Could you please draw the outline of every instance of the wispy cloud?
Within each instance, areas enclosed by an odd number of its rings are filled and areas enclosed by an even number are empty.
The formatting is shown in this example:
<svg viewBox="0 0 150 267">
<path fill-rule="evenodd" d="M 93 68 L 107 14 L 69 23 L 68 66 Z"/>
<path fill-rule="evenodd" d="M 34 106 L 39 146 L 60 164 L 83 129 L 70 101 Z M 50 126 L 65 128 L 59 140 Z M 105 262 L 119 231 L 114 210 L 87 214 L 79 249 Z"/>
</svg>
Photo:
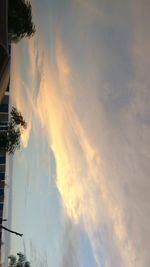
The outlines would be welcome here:
<svg viewBox="0 0 150 267">
<path fill-rule="evenodd" d="M 44 63 L 44 53 L 39 49 L 38 42 L 34 37 L 28 46 L 28 41 L 25 40 L 22 45 L 23 45 L 24 49 L 22 49 L 22 46 L 18 44 L 19 47 L 13 46 L 13 52 L 15 56 L 15 61 L 12 61 L 12 69 L 16 71 L 13 72 L 13 78 L 11 84 L 11 102 L 15 104 L 20 111 L 21 111 L 27 122 L 27 129 L 23 133 L 21 137 L 22 143 L 24 147 L 27 147 L 28 142 L 33 121 L 33 118 L 36 117 L 36 102 L 39 91 L 41 89 L 44 77 L 43 73 Z M 26 50 L 26 58 L 25 60 L 26 64 L 24 67 L 24 63 L 22 60 L 23 56 Z M 30 103 L 30 107 L 28 110 L 26 107 L 26 102 Z M 18 75 L 20 69 L 25 68 L 24 72 L 22 72 Z M 40 50 L 40 54 L 39 51 Z"/>
<path fill-rule="evenodd" d="M 30 93 L 29 86 L 24 86 L 27 98 L 24 102 L 24 94 L 20 89 L 16 91 L 17 96 L 15 101 L 18 107 L 22 106 L 30 121 L 34 117 L 34 134 L 47 142 L 49 147 L 53 151 L 56 162 L 55 171 L 57 187 L 61 196 L 62 205 L 64 212 L 69 218 L 69 223 L 65 225 L 64 239 L 62 243 L 63 249 L 62 266 L 76 266 L 80 266 L 80 259 L 78 247 L 78 233 L 75 227 L 80 225 L 88 237 L 97 266 L 137 267 L 142 266 L 147 267 L 149 260 L 149 254 L 145 248 L 148 243 L 150 235 L 148 227 L 150 223 L 148 216 L 149 212 L 149 180 L 148 176 L 150 171 L 149 162 L 149 153 L 148 149 L 150 144 L 149 101 L 149 42 L 148 16 L 149 4 L 142 5 L 140 1 L 136 4 L 133 0 L 133 5 L 117 1 L 111 5 L 107 3 L 94 1 L 79 1 L 74 14 L 80 18 L 73 26 L 72 32 L 69 31 L 70 23 L 65 24 L 65 16 L 61 15 L 61 21 L 59 25 L 59 19 L 53 35 L 53 60 L 49 60 L 40 50 L 44 51 L 44 41 L 30 44 L 29 49 L 33 88 Z M 25 106 L 27 100 L 32 108 L 29 114 Z M 21 80 L 16 78 L 16 85 L 21 88 Z M 75 39 L 81 35 L 81 47 Z M 35 144 L 37 154 L 40 160 L 38 144 Z M 78 15 L 79 2 L 82 7 Z M 85 21 L 81 19 L 83 13 Z M 99 21 L 103 22 L 101 28 Z M 75 21 L 69 17 L 70 21 Z"/>
<path fill-rule="evenodd" d="M 62 249 L 63 247 L 62 259 L 60 265 L 62 267 L 70 267 L 70 265 L 73 267 L 80 267 L 80 255 L 79 238 L 79 234 L 76 226 L 71 221 L 67 221 L 65 225 L 64 234 L 62 240 Z"/>
<path fill-rule="evenodd" d="M 39 114 L 39 118 L 46 131 L 49 144 L 53 149 L 55 154 L 57 165 L 57 185 L 62 197 L 64 208 L 67 212 L 68 216 L 72 219 L 74 223 L 79 223 L 83 224 L 88 234 L 98 266 L 100 266 L 100 239 L 99 241 L 95 238 L 95 234 L 100 227 L 101 223 L 106 223 L 112 230 L 112 238 L 119 256 L 121 252 L 123 262 L 127 262 L 127 266 L 132 266 L 135 261 L 135 253 L 128 235 L 126 227 L 124 223 L 124 215 L 122 209 L 105 177 L 103 162 L 99 149 L 93 146 L 74 109 L 72 97 L 72 93 L 75 85 L 70 82 L 72 77 L 71 70 L 68 61 L 63 52 L 62 45 L 59 40 L 58 50 L 56 48 L 56 55 L 58 51 L 58 54 L 56 57 L 58 69 L 58 74 L 59 80 L 55 80 L 55 74 L 50 66 L 45 69 L 45 73 L 46 81 L 43 86 L 38 95 L 38 104 L 36 112 Z M 67 85 L 67 91 L 62 89 Z M 66 256 L 64 260 L 66 264 Z M 68 94 L 68 89 L 71 92 Z"/>
</svg>

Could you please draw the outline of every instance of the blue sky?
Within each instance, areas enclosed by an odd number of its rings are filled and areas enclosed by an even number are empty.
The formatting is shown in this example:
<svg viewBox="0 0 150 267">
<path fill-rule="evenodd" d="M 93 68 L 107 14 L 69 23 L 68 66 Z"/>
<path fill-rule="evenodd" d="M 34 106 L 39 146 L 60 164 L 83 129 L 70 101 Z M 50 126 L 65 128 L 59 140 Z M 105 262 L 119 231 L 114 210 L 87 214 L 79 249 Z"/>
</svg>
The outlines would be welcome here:
<svg viewBox="0 0 150 267">
<path fill-rule="evenodd" d="M 12 57 L 11 92 L 11 102 L 22 112 L 28 123 L 28 128 L 22 137 L 22 148 L 15 153 L 13 164 L 13 175 L 12 228 L 24 233 L 24 240 L 11 236 L 11 252 L 15 254 L 18 250 L 23 249 L 33 266 L 64 267 L 147 267 L 150 263 L 149 249 L 150 231 L 150 219 L 149 196 L 150 184 L 149 177 L 150 169 L 149 165 L 150 129 L 149 109 L 150 93 L 149 86 L 150 52 L 149 17 L 150 5 L 148 1 L 128 1 L 88 0 L 42 1 L 33 0 L 32 5 L 36 31 L 35 37 L 29 40 L 24 40 L 13 46 Z"/>
</svg>

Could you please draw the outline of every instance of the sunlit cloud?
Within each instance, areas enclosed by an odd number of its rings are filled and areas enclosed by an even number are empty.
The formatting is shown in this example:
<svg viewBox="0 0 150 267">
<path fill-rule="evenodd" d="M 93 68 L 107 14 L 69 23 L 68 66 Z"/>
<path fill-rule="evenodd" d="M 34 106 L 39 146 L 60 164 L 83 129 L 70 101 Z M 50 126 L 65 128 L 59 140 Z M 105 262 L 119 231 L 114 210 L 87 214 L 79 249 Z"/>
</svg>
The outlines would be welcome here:
<svg viewBox="0 0 150 267">
<path fill-rule="evenodd" d="M 87 232 L 90 240 L 97 265 L 100 266 L 99 249 L 100 245 L 99 241 L 95 239 L 95 234 L 99 229 L 103 223 L 107 223 L 112 230 L 113 242 L 115 241 L 119 256 L 121 252 L 123 262 L 127 262 L 127 266 L 133 266 L 135 263 L 135 253 L 127 233 L 126 227 L 124 223 L 124 216 L 122 208 L 115 198 L 115 196 L 105 178 L 103 162 L 98 149 L 92 145 L 74 109 L 73 100 L 72 96 L 75 84 L 71 83 L 72 76 L 71 67 L 67 58 L 63 51 L 63 47 L 60 39 L 57 39 L 56 54 L 57 76 L 51 66 L 45 66 L 45 81 L 39 92 L 37 100 L 37 107 L 36 112 L 38 115 L 42 125 L 46 131 L 49 142 L 49 146 L 53 149 L 56 158 L 57 168 L 57 185 L 62 198 L 64 208 L 67 214 L 75 224 L 82 224 Z M 59 79 L 54 78 L 59 76 Z M 71 92 L 68 94 L 68 89 Z M 64 89 L 66 85 L 67 90 Z"/>
<path fill-rule="evenodd" d="M 149 155 L 148 148 L 150 144 L 149 137 L 149 76 L 148 72 L 149 68 L 149 48 L 148 25 L 147 20 L 142 28 L 141 6 L 138 2 L 135 10 L 135 5 L 128 4 L 124 6 L 121 1 L 115 1 L 116 6 L 111 5 L 112 12 L 110 17 L 106 6 L 95 1 L 78 1 L 78 5 L 82 6 L 85 21 L 76 25 L 81 25 L 82 31 L 89 32 L 87 25 L 92 28 L 94 22 L 100 20 L 105 27 L 113 27 L 112 36 L 112 40 L 101 28 L 101 33 L 107 44 L 101 42 L 96 35 L 96 44 L 89 33 L 85 43 L 82 39 L 84 46 L 79 54 L 83 56 L 81 62 L 84 66 L 78 68 L 72 60 L 76 55 L 73 50 L 71 58 L 67 44 L 65 44 L 61 26 L 56 27 L 53 35 L 54 50 L 53 60 L 49 60 L 48 56 L 44 54 L 44 41 L 32 41 L 28 48 L 30 70 L 32 75 L 31 82 L 32 88 L 26 83 L 22 84 L 21 79 L 17 77 L 17 71 L 20 67 L 20 58 L 16 62 L 15 71 L 17 89 L 14 96 L 17 107 L 23 111 L 29 123 L 29 130 L 23 138 L 24 145 L 27 146 L 32 128 L 35 137 L 45 138 L 53 152 L 56 163 L 56 185 L 61 197 L 63 212 L 69 218 L 70 224 L 66 226 L 66 232 L 64 233 L 65 245 L 62 251 L 62 266 L 69 266 L 69 259 L 73 266 L 80 266 L 80 260 L 78 248 L 79 242 L 76 238 L 76 227 L 80 226 L 85 231 L 90 243 L 97 266 L 118 267 L 130 267 L 141 266 L 144 258 L 145 267 L 150 255 L 141 251 L 143 259 L 140 259 L 139 250 L 147 239 L 146 234 L 149 224 L 149 219 L 142 220 L 143 206 L 148 211 L 148 205 L 145 200 L 145 194 L 148 201 L 148 191 L 149 183 L 147 178 L 149 171 Z M 121 29 L 125 30 L 128 38 L 129 25 L 126 18 L 129 9 L 132 14 L 134 35 L 126 44 Z M 39 144 L 35 144 L 38 164 L 42 162 L 39 153 Z M 25 99 L 30 105 L 31 110 L 27 111 Z M 20 89 L 23 84 L 26 94 L 22 93 Z M 119 21 L 118 32 L 115 27 Z M 127 101 L 121 103 L 125 96 Z M 144 192 L 140 194 L 142 186 Z M 118 11 L 117 6 L 120 12 L 118 20 Z M 141 35 L 141 31 L 146 33 Z M 145 180 L 145 185 L 141 182 Z M 122 41 L 121 45 L 117 43 Z M 140 221 L 140 225 L 136 222 Z"/>
</svg>

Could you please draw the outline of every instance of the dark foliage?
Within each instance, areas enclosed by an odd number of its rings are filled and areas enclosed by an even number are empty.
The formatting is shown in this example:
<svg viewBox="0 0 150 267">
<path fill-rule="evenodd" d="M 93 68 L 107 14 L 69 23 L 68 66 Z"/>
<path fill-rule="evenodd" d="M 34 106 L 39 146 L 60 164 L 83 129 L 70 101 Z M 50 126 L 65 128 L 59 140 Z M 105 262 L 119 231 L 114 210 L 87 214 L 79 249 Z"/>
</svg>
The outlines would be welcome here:
<svg viewBox="0 0 150 267">
<path fill-rule="evenodd" d="M 23 37 L 27 37 L 29 38 L 33 36 L 35 32 L 35 26 L 32 20 L 32 10 L 31 5 L 29 1 L 21 0 L 9 0 L 8 19 L 8 30 L 10 35 L 11 41 L 16 42 L 20 41 Z"/>
<path fill-rule="evenodd" d="M 13 255 L 11 255 L 8 257 L 9 261 L 8 263 L 8 267 L 31 267 L 31 266 L 30 262 L 26 260 L 26 257 L 23 253 L 19 252 L 18 254 L 17 252 L 17 257 Z"/>
<path fill-rule="evenodd" d="M 7 128 L 6 130 L 0 131 L 0 149 L 4 150 L 10 154 L 12 154 L 16 151 L 15 150 L 20 148 L 20 140 L 21 134 L 26 127 L 27 129 L 27 124 L 23 118 L 23 117 L 20 112 L 18 112 L 16 108 L 13 107 L 10 115 L 10 119 L 8 123 Z"/>
<path fill-rule="evenodd" d="M 16 125 L 21 125 L 25 130 L 27 128 L 27 124 L 24 119 L 21 113 L 14 107 L 12 107 L 11 114 L 11 122 Z"/>
</svg>

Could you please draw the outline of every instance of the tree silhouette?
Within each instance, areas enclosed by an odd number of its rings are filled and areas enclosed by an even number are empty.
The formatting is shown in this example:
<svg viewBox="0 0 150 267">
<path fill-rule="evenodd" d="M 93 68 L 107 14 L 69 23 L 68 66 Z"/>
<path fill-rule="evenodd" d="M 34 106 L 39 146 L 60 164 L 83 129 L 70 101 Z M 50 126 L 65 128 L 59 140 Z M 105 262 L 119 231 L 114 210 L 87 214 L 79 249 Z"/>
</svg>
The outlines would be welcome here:
<svg viewBox="0 0 150 267">
<path fill-rule="evenodd" d="M 15 150 L 19 148 L 20 148 L 20 138 L 23 131 L 23 130 L 27 128 L 27 124 L 23 118 L 23 117 L 19 111 L 14 107 L 13 107 L 11 112 L 10 114 L 10 118 L 7 126 L 4 130 L 0 131 L 0 149 L 4 150 L 10 154 L 14 154 Z"/>
<path fill-rule="evenodd" d="M 31 267 L 30 262 L 26 260 L 26 257 L 23 253 L 19 252 L 18 254 L 17 252 L 17 257 L 13 255 L 11 255 L 7 258 L 9 259 L 8 263 L 8 267 Z"/>
<path fill-rule="evenodd" d="M 22 115 L 15 107 L 12 107 L 11 114 L 11 121 L 12 123 L 17 125 L 21 125 L 24 129 L 27 128 L 27 124 Z"/>
<path fill-rule="evenodd" d="M 29 1 L 21 0 L 9 0 L 8 19 L 8 31 L 12 42 L 17 42 L 24 37 L 28 37 L 29 38 L 33 36 L 36 30 L 35 31 L 35 26 L 32 20 L 32 10 L 31 5 Z"/>
</svg>

